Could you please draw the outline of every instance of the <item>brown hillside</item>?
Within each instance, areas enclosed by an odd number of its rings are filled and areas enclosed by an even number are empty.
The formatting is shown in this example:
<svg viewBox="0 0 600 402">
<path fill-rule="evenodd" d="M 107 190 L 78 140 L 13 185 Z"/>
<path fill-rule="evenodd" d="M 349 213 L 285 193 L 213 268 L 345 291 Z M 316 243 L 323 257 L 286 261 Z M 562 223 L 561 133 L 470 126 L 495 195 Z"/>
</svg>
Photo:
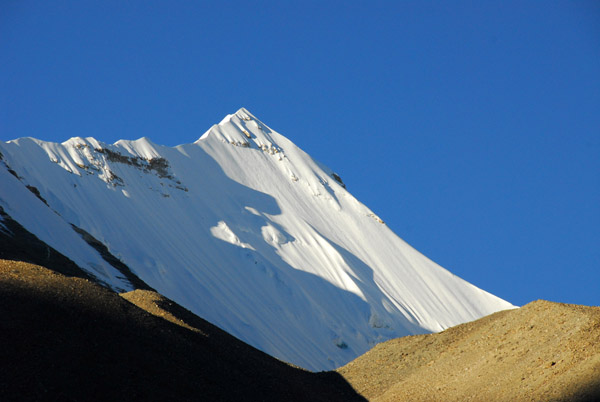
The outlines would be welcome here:
<svg viewBox="0 0 600 402">
<path fill-rule="evenodd" d="M 476 321 L 451 328 L 441 333 L 400 338 L 380 344 L 364 355 L 337 370 L 357 391 L 370 400 L 379 401 L 600 401 L 600 308 L 561 304 L 544 301 L 536 301 L 518 309 L 499 312 Z"/>
<path fill-rule="evenodd" d="M 281 362 L 251 347 L 152 291 L 137 291 L 121 296 L 85 279 L 65 276 L 28 263 L 0 260 L 0 401 L 138 401 L 336 401 L 364 400 L 336 373 L 312 373 Z"/>
</svg>

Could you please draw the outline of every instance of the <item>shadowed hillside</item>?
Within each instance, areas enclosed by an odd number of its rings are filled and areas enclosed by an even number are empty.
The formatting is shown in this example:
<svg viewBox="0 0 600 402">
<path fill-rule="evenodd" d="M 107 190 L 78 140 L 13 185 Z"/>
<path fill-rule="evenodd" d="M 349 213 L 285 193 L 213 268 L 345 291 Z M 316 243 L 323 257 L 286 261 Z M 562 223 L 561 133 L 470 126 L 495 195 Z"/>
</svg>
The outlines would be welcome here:
<svg viewBox="0 0 600 402">
<path fill-rule="evenodd" d="M 337 370 L 358 392 L 373 401 L 552 401 L 600 401 L 600 308 L 536 301 L 518 309 L 499 312 L 475 321 L 457 326 L 437 334 L 413 336 L 392 340 L 378 345 L 362 356 Z"/>
<path fill-rule="evenodd" d="M 78 266 L 71 260 L 42 241 L 7 214 L 0 205 L 0 259 L 9 260 L 22 261 L 40 265 L 68 276 L 74 276 L 87 279 L 97 280 Z"/>
<path fill-rule="evenodd" d="M 338 401 L 364 400 L 336 373 L 312 373 L 283 363 L 249 346 L 154 292 L 137 290 L 122 297 L 85 279 L 64 276 L 41 267 L 21 262 L 0 260 L 0 387 L 0 401 L 31 401 L 46 400 L 75 401 L 90 400 L 221 401 L 258 400 L 285 401 L 304 400 Z M 129 302 L 125 298 L 149 310 L 152 314 Z"/>
<path fill-rule="evenodd" d="M 335 372 L 312 373 L 277 360 L 249 346 L 152 290 L 137 290 L 119 295 L 86 279 L 66 276 L 36 265 L 0 259 L 0 401 L 58 400 L 63 401 L 96 400 L 217 401 L 341 401 L 364 400 L 381 401 L 600 401 L 600 308 L 536 301 L 519 309 L 500 312 L 437 334 L 412 336 L 385 342 Z"/>
</svg>

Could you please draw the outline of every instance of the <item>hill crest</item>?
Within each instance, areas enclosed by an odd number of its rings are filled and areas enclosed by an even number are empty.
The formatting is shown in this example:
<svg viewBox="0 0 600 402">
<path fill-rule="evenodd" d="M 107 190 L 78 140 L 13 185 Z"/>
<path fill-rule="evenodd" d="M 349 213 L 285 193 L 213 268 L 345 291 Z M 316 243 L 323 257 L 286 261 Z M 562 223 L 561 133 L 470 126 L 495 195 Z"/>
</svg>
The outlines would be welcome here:
<svg viewBox="0 0 600 402">
<path fill-rule="evenodd" d="M 456 326 L 439 333 L 405 337 L 379 344 L 362 356 L 337 370 L 361 394 L 371 401 L 426 400 L 461 401 L 467 400 L 482 401 L 510 400 L 527 401 L 595 401 L 600 397 L 600 308 L 556 303 L 539 300 L 517 309 L 498 312 L 474 321 Z"/>
</svg>

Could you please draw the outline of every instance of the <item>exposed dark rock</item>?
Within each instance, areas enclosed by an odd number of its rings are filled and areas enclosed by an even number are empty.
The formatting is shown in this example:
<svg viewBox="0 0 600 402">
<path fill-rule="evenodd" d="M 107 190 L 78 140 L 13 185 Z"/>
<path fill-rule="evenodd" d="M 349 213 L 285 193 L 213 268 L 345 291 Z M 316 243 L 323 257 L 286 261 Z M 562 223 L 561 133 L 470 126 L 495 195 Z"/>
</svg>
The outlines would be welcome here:
<svg viewBox="0 0 600 402">
<path fill-rule="evenodd" d="M 39 199 L 45 204 L 48 206 L 49 206 L 47 202 L 41 195 L 39 191 L 36 187 L 30 185 L 26 185 L 26 188 L 30 191 Z"/>
<path fill-rule="evenodd" d="M 130 268 L 119 259 L 111 253 L 105 245 L 89 233 L 83 229 L 71 224 L 72 229 L 79 234 L 82 238 L 87 243 L 97 251 L 101 255 L 104 260 L 116 269 L 137 289 L 154 290 L 130 270 Z"/>
<path fill-rule="evenodd" d="M 341 178 L 338 174 L 334 173 L 332 173 L 332 177 L 344 188 L 346 188 L 346 186 L 343 182 Z"/>
</svg>

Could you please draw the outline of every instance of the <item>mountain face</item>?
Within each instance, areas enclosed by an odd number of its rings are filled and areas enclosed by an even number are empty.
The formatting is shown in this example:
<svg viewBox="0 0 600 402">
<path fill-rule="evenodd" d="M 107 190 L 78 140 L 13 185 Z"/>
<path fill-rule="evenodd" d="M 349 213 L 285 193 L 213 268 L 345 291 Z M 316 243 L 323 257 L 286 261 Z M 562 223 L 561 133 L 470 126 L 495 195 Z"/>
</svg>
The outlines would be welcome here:
<svg viewBox="0 0 600 402">
<path fill-rule="evenodd" d="M 73 138 L 61 144 L 23 138 L 0 144 L 0 231 L 10 237 L 10 228 L 2 221 L 13 220 L 50 247 L 67 257 L 102 284 L 119 292 L 148 286 L 246 342 L 278 358 L 312 370 L 332 369 L 348 362 L 382 341 L 406 335 L 434 332 L 514 306 L 462 280 L 423 256 L 392 232 L 375 214 L 349 194 L 340 177 L 242 108 L 205 132 L 196 142 L 171 148 L 154 144 L 147 138 L 108 145 L 91 138 Z"/>
</svg>

